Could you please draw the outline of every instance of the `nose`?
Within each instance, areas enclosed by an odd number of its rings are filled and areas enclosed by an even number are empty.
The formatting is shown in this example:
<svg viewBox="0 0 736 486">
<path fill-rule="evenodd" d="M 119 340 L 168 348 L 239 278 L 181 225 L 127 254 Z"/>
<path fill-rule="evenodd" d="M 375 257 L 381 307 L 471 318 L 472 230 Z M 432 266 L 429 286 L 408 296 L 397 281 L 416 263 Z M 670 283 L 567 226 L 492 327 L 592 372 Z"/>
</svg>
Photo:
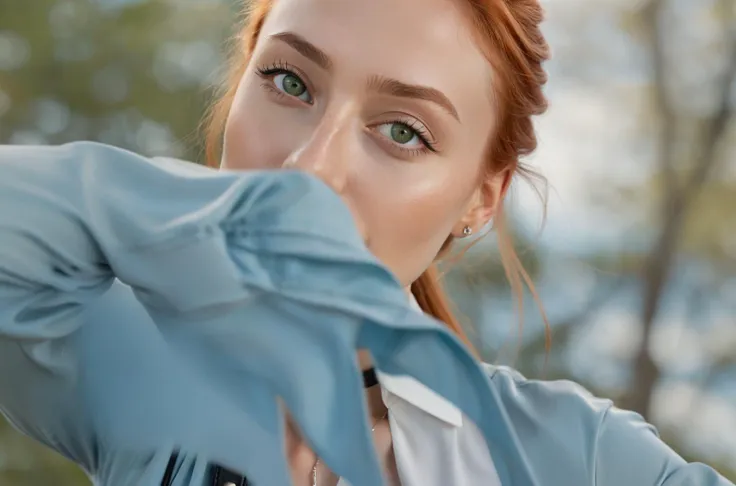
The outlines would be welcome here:
<svg viewBox="0 0 736 486">
<path fill-rule="evenodd" d="M 325 114 L 319 124 L 304 143 L 294 149 L 284 162 L 283 167 L 308 172 L 319 178 L 339 194 L 344 196 L 348 182 L 350 159 L 350 121 L 349 111 L 345 109 L 339 113 L 331 114 Z"/>
<path fill-rule="evenodd" d="M 312 174 L 319 178 L 337 193 L 348 207 L 352 215 L 357 229 L 368 245 L 369 239 L 367 228 L 356 207 L 349 193 L 349 184 L 353 167 L 360 155 L 354 149 L 360 142 L 352 136 L 354 132 L 351 128 L 354 123 L 353 111 L 350 106 L 346 106 L 338 112 L 333 114 L 325 114 L 319 124 L 303 144 L 294 149 L 284 162 L 284 168 L 301 170 Z"/>
</svg>

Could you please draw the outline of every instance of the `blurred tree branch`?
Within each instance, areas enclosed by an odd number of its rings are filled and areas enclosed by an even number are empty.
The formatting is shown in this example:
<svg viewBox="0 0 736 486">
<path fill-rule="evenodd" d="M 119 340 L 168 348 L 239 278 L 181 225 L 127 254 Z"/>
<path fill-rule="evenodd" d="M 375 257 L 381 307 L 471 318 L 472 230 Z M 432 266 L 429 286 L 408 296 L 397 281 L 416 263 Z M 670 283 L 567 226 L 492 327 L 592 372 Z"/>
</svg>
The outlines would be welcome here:
<svg viewBox="0 0 736 486">
<path fill-rule="evenodd" d="M 617 278 L 613 281 L 606 284 L 598 283 L 596 290 L 583 308 L 551 325 L 553 340 L 553 345 L 561 343 L 566 344 L 574 330 L 587 323 L 593 315 L 597 313 L 611 301 L 624 287 L 627 279 L 621 278 Z M 536 354 L 545 352 L 545 339 L 543 334 L 524 345 L 522 352 Z"/>
<path fill-rule="evenodd" d="M 657 317 L 664 290 L 682 234 L 689 206 L 717 165 L 718 159 L 717 148 L 733 116 L 733 107 L 731 103 L 731 92 L 736 76 L 736 35 L 730 31 L 729 50 L 727 66 L 717 86 L 717 109 L 705 122 L 702 140 L 690 172 L 683 183 L 678 183 L 675 173 L 675 149 L 678 115 L 668 95 L 666 63 L 663 45 L 663 31 L 660 26 L 661 13 L 665 4 L 665 0 L 651 0 L 641 12 L 646 28 L 648 45 L 653 71 L 655 102 L 661 125 L 658 137 L 658 164 L 665 183 L 660 206 L 662 224 L 656 240 L 645 261 L 642 276 L 643 283 L 641 321 L 643 329 L 643 338 L 635 359 L 634 367 L 636 371 L 633 384 L 625 400 L 625 406 L 647 416 L 651 405 L 652 392 L 661 374 L 649 351 L 653 325 Z"/>
</svg>

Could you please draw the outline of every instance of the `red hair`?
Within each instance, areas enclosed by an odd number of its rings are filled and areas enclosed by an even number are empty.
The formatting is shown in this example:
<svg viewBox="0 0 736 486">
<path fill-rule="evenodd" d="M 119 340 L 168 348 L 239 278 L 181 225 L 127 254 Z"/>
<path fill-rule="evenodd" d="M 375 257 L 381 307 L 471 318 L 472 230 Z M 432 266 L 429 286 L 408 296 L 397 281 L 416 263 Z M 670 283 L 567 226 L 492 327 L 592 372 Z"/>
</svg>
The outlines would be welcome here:
<svg viewBox="0 0 736 486">
<path fill-rule="evenodd" d="M 477 44 L 481 47 L 494 71 L 493 93 L 498 109 L 497 129 L 490 139 L 486 170 L 489 176 L 503 171 L 528 178 L 536 175 L 519 160 L 536 150 L 537 141 L 531 117 L 546 112 L 547 102 L 542 89 L 548 78 L 541 64 L 549 58 L 549 49 L 540 29 L 543 12 L 538 0 L 462 0 L 474 29 Z M 205 122 L 206 134 L 206 158 L 208 165 L 219 166 L 224 126 L 238 86 L 254 48 L 266 17 L 272 6 L 272 0 L 250 0 L 244 12 L 245 20 L 232 56 L 227 79 L 220 96 L 210 110 Z M 443 322 L 470 346 L 470 342 L 452 310 L 448 299 L 441 285 L 437 264 L 433 263 L 410 287 L 422 310 Z M 539 307 L 546 325 L 546 318 L 531 278 L 524 268 L 516 252 L 505 221 L 502 201 L 493 224 L 498 236 L 499 249 L 504 269 L 515 297 L 520 318 L 522 322 L 524 284 L 526 284 Z M 451 236 L 442 248 L 438 259 L 448 251 L 452 242 Z M 549 329 L 547 325 L 547 343 L 549 346 Z"/>
</svg>

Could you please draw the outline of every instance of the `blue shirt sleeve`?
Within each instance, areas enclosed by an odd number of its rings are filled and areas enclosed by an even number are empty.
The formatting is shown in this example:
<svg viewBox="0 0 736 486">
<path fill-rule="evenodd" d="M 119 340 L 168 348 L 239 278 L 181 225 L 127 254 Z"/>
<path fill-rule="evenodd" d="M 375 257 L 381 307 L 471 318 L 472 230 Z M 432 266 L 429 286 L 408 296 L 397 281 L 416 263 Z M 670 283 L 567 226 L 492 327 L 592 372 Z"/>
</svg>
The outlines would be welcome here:
<svg viewBox="0 0 736 486">
<path fill-rule="evenodd" d="M 79 143 L 56 147 L 0 147 L 0 376 L 0 409 L 20 428 L 78 462 L 95 466 L 102 451 L 117 451 L 121 457 L 136 450 L 161 458 L 161 448 L 173 446 L 247 474 L 258 484 L 288 485 L 282 445 L 281 400 L 289 409 L 314 449 L 334 470 L 356 486 L 380 485 L 381 477 L 364 414 L 365 405 L 355 357 L 356 347 L 371 350 L 378 368 L 388 373 L 411 375 L 455 403 L 478 424 L 495 457 L 514 459 L 515 447 L 507 445 L 508 432 L 486 374 L 458 340 L 436 321 L 412 309 L 398 281 L 369 254 L 339 197 L 317 179 L 299 172 L 219 172 L 178 161 L 163 160 L 156 163 L 126 151 L 94 143 Z M 152 363 L 149 372 L 127 373 L 141 362 Z M 111 360 L 107 352 L 128 345 Z M 124 335 L 111 329 L 131 329 Z"/>
<path fill-rule="evenodd" d="M 654 427 L 647 423 L 638 414 L 611 407 L 607 409 L 598 432 L 596 462 L 596 486 L 616 486 L 625 484 L 632 486 L 734 486 L 710 467 L 700 463 L 688 463 L 660 439 Z"/>
<path fill-rule="evenodd" d="M 522 466 L 530 470 L 536 484 L 548 486 L 734 486 L 713 469 L 703 464 L 687 463 L 659 438 L 654 427 L 644 421 L 639 414 L 617 409 L 610 400 L 595 397 L 578 384 L 565 380 L 547 381 L 529 380 L 511 368 L 486 366 L 502 401 L 505 416 L 521 446 L 519 454 Z"/>
</svg>

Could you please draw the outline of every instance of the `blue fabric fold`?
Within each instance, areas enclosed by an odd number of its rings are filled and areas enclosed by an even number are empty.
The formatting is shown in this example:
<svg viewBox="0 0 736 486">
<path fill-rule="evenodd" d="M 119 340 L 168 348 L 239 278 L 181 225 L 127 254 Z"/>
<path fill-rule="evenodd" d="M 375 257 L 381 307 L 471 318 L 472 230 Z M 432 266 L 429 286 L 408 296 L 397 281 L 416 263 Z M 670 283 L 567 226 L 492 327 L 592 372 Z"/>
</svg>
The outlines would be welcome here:
<svg viewBox="0 0 736 486">
<path fill-rule="evenodd" d="M 369 349 L 379 371 L 413 377 L 457 405 L 481 430 L 503 486 L 619 486 L 729 485 L 710 468 L 685 463 L 634 415 L 616 411 L 608 402 L 592 399 L 574 387 L 530 381 L 498 369 L 489 372 L 442 323 L 415 310 L 393 275 L 366 249 L 342 200 L 318 179 L 300 172 L 220 172 L 175 160 L 153 160 L 94 142 L 56 147 L 0 147 L 0 410 L 17 428 L 77 462 L 101 485 L 158 484 L 170 453 L 180 451 L 174 486 L 203 486 L 208 464 L 215 463 L 246 474 L 255 485 L 286 486 L 291 482 L 284 454 L 284 409 L 288 410 L 319 457 L 354 486 L 380 486 L 383 481 L 371 439 L 355 350 Z"/>
<path fill-rule="evenodd" d="M 316 452 L 337 472 L 356 486 L 379 486 L 383 480 L 371 441 L 355 353 L 360 346 L 373 352 L 378 369 L 415 376 L 461 407 L 473 419 L 483 419 L 482 410 L 494 409 L 494 399 L 484 373 L 467 351 L 439 322 L 413 311 L 399 282 L 367 251 L 347 209 L 338 196 L 316 178 L 301 172 L 218 173 L 170 161 L 155 163 L 131 153 L 98 144 L 83 143 L 53 148 L 3 148 L 0 153 L 4 182 L 0 184 L 0 207 L 24 207 L 24 218 L 4 209 L 0 214 L 0 242 L 7 250 L 0 254 L 2 308 L 0 334 L 20 341 L 31 361 L 55 375 L 63 359 L 39 345 L 39 341 L 63 341 L 82 327 L 108 318 L 117 305 L 119 315 L 134 314 L 108 288 L 116 278 L 128 285 L 156 326 L 157 356 L 166 368 L 167 384 L 135 377 L 132 383 L 117 383 L 114 375 L 106 381 L 92 370 L 75 370 L 74 362 L 62 363 L 81 379 L 82 394 L 94 428 L 91 435 L 122 450 L 154 450 L 170 443 L 251 475 L 256 484 L 287 485 L 288 477 L 282 455 L 281 399 Z M 89 343 L 81 348 L 86 363 L 105 362 L 97 347 Z M 483 427 L 490 446 L 499 428 Z M 445 369 L 427 373 L 427 363 L 442 363 Z M 123 377 L 127 372 L 111 364 L 106 371 Z"/>
</svg>

